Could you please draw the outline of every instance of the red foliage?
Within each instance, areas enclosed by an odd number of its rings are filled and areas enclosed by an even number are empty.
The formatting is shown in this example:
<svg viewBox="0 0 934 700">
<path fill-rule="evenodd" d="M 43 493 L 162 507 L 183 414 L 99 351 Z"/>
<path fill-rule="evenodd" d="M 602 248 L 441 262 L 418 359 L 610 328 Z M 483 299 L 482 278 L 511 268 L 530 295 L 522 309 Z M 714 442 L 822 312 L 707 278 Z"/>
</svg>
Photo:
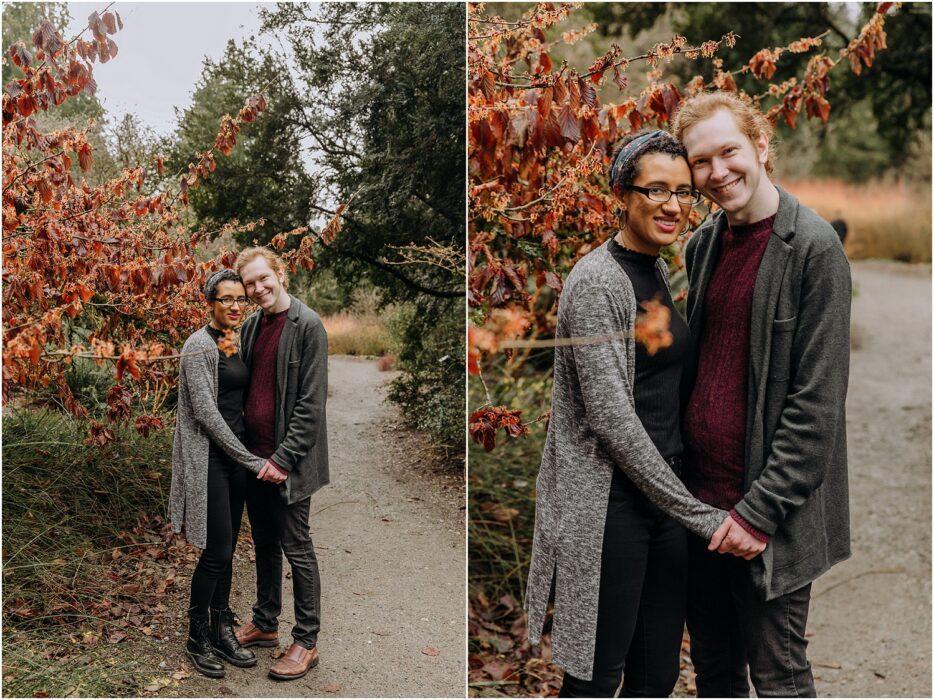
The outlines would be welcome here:
<svg viewBox="0 0 934 700">
<path fill-rule="evenodd" d="M 149 171 L 158 177 L 150 182 L 146 167 L 126 168 L 120 176 L 96 186 L 83 176 L 94 166 L 93 151 L 85 133 L 73 128 L 44 132 L 35 120 L 35 113 L 50 110 L 82 93 L 94 93 L 93 67 L 118 55 L 113 36 L 123 25 L 118 13 L 92 13 L 83 32 L 67 43 L 47 20 L 32 33 L 33 54 L 21 41 L 9 49 L 10 58 L 23 74 L 3 88 L 3 327 L 4 331 L 3 388 L 5 401 L 13 392 L 49 387 L 63 406 L 79 417 L 87 413 L 69 391 L 63 372 L 77 356 L 113 362 L 118 383 L 107 395 L 110 421 L 127 421 L 147 395 L 156 409 L 172 377 L 158 365 L 178 356 L 165 350 L 176 345 L 203 321 L 201 290 L 206 274 L 233 261 L 234 254 L 225 250 L 212 261 L 197 263 L 196 246 L 215 232 L 201 231 L 191 236 L 182 219 L 190 188 L 198 187 L 216 168 L 213 149 L 197 154 L 185 173 L 166 179 L 161 157 Z M 267 103 L 262 95 L 250 97 L 237 117 L 224 116 L 214 148 L 227 155 L 233 149 L 241 123 L 254 121 Z M 101 446 L 114 439 L 110 428 L 94 423 L 89 440 Z M 152 416 L 142 416 L 134 425 L 144 434 L 162 424 Z M 139 387 L 131 389 L 125 380 L 132 379 Z"/>
<path fill-rule="evenodd" d="M 502 406 L 495 407 L 484 407 L 472 413 L 468 420 L 469 432 L 473 440 L 482 445 L 489 453 L 495 446 L 495 439 L 497 431 L 502 428 L 509 437 L 517 437 L 527 434 L 529 428 L 521 423 L 521 412 L 512 410 Z"/>
<path fill-rule="evenodd" d="M 758 49 L 735 70 L 725 71 L 723 56 L 739 39 L 732 33 L 690 47 L 680 35 L 637 56 L 624 57 L 616 44 L 581 72 L 550 55 L 556 43 L 575 41 L 593 27 L 557 34 L 556 25 L 573 14 L 573 4 L 539 3 L 516 23 L 485 15 L 482 4 L 470 7 L 468 61 L 469 203 L 468 301 L 481 325 L 472 324 L 469 331 L 469 371 L 479 376 L 483 362 L 504 348 L 520 347 L 517 343 L 503 343 L 503 329 L 494 312 L 501 309 L 526 319 L 525 341 L 554 336 L 558 298 L 564 278 L 576 261 L 618 230 L 617 201 L 606 185 L 605 174 L 614 144 L 625 134 L 649 126 L 664 128 L 685 98 L 706 90 L 737 90 L 735 76 L 747 75 L 767 83 L 759 95 L 740 95 L 760 107 L 774 124 L 780 118 L 793 128 L 800 113 L 827 122 L 830 112 L 828 73 L 846 58 L 857 74 L 885 47 L 884 14 L 890 3 L 883 3 L 854 41 L 835 58 L 815 53 L 801 77 L 770 85 L 783 52 L 800 53 L 820 48 L 823 36 L 801 38 L 783 47 Z M 664 79 L 664 65 L 677 60 L 710 61 L 715 71 L 709 83 L 698 75 L 681 87 Z M 667 331 L 659 325 L 660 313 L 645 315 L 635 335 L 659 348 Z M 642 61 L 650 66 L 649 84 L 637 94 L 629 93 L 625 72 Z M 610 82 L 619 90 L 619 99 L 602 105 L 597 90 Z M 524 344 L 525 353 L 509 354 L 509 371 L 517 371 L 534 343 Z M 486 446 L 493 445 L 489 425 L 472 434 Z M 673 267 L 680 266 L 680 245 L 675 245 Z M 701 222 L 700 212 L 694 212 L 692 226 Z M 542 340 L 537 344 L 548 347 L 554 341 Z"/>
</svg>

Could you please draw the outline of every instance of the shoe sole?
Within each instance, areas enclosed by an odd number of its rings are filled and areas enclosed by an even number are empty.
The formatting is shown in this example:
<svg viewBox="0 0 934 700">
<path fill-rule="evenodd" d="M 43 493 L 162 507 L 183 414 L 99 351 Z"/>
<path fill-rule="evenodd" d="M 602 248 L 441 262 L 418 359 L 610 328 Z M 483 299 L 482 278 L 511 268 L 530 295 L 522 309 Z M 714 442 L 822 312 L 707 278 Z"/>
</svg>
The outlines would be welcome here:
<svg viewBox="0 0 934 700">
<path fill-rule="evenodd" d="M 189 659 L 197 671 L 203 675 L 210 678 L 219 679 L 225 677 L 225 670 L 223 669 L 216 671 L 207 669 L 201 666 L 196 660 L 194 655 L 186 650 L 186 655 Z"/>
<path fill-rule="evenodd" d="M 285 675 L 276 673 L 270 670 L 268 674 L 268 677 L 274 680 L 281 681 L 287 681 L 300 679 L 317 666 L 319 662 L 318 658 L 314 659 L 306 670 L 300 674 L 294 675 Z"/>
<path fill-rule="evenodd" d="M 257 658 L 255 657 L 247 661 L 242 661 L 229 656 L 222 650 L 214 646 L 213 648 L 216 654 L 225 661 L 235 666 L 242 668 L 250 668 L 256 666 L 258 662 Z"/>
</svg>

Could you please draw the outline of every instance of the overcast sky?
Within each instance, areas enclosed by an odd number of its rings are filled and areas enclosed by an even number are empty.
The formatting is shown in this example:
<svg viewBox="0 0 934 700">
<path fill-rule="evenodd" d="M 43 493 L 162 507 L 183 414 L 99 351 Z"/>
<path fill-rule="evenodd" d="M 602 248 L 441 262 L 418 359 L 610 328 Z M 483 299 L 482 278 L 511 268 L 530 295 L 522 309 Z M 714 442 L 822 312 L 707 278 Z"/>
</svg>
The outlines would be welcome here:
<svg viewBox="0 0 934 700">
<path fill-rule="evenodd" d="M 189 105 L 194 85 L 200 76 L 203 58 L 219 59 L 229 39 L 240 40 L 259 31 L 258 2 L 204 2 L 115 3 L 113 7 L 121 16 L 124 26 L 114 37 L 119 49 L 118 56 L 106 64 L 95 64 L 94 77 L 98 84 L 98 97 L 111 118 L 118 118 L 127 112 L 135 113 L 148 126 L 161 135 L 173 132 L 176 123 L 174 107 L 183 109 Z M 64 37 L 70 38 L 84 27 L 91 12 L 103 10 L 107 3 L 72 2 L 67 4 L 73 19 Z"/>
</svg>

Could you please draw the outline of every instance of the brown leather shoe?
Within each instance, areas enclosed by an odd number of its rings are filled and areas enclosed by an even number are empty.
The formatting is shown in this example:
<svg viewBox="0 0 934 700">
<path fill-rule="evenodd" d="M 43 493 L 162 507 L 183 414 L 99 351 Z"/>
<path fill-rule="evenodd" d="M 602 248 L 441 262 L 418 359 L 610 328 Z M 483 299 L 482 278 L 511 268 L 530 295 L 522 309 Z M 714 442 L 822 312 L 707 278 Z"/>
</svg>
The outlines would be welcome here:
<svg viewBox="0 0 934 700">
<path fill-rule="evenodd" d="M 297 643 L 293 643 L 288 650 L 269 671 L 269 677 L 278 680 L 292 680 L 302 678 L 311 669 L 318 665 L 318 648 L 306 649 Z"/>
<path fill-rule="evenodd" d="M 236 634 L 237 640 L 242 647 L 274 647 L 278 646 L 278 632 L 265 632 L 256 627 L 252 622 L 249 622 L 237 629 Z"/>
</svg>

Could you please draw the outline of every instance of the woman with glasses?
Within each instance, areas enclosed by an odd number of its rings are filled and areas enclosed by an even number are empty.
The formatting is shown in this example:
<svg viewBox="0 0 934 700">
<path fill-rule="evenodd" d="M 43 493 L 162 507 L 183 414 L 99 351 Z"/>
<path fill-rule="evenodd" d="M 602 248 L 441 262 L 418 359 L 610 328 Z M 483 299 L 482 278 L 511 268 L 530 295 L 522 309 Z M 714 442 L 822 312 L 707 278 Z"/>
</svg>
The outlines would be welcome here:
<svg viewBox="0 0 934 700">
<path fill-rule="evenodd" d="M 203 550 L 192 578 L 189 612 L 189 633 L 185 651 L 197 670 L 208 677 L 221 678 L 225 673 L 224 661 L 245 668 L 256 664 L 255 654 L 241 647 L 235 636 L 229 601 L 232 576 L 232 561 L 242 517 L 247 470 L 258 473 L 266 461 L 249 453 L 243 445 L 244 424 L 243 419 L 244 394 L 249 382 L 249 372 L 235 346 L 224 335 L 241 324 L 248 304 L 241 278 L 231 269 L 221 269 L 209 278 L 203 291 L 210 323 L 193 333 L 184 344 L 180 362 L 177 419 L 173 450 L 173 466 L 169 513 L 175 532 L 184 531 L 189 542 Z"/>
<path fill-rule="evenodd" d="M 623 696 L 668 697 L 678 679 L 681 638 L 685 619 L 687 563 L 686 526 L 709 540 L 727 513 L 695 500 L 681 483 L 680 379 L 691 341 L 689 327 L 674 307 L 668 284 L 667 265 L 659 253 L 685 230 L 692 206 L 699 201 L 683 146 L 666 132 L 653 130 L 628 137 L 614 156 L 608 179 L 622 210 L 619 233 L 581 259 L 567 277 L 559 303 L 557 338 L 569 339 L 556 344 L 552 412 L 537 484 L 536 522 L 527 598 L 530 636 L 537 643 L 550 599 L 554 601 L 553 660 L 565 669 L 561 697 L 613 697 L 622 685 Z M 668 318 L 669 343 L 659 350 L 634 341 L 637 315 L 652 305 Z"/>
</svg>

